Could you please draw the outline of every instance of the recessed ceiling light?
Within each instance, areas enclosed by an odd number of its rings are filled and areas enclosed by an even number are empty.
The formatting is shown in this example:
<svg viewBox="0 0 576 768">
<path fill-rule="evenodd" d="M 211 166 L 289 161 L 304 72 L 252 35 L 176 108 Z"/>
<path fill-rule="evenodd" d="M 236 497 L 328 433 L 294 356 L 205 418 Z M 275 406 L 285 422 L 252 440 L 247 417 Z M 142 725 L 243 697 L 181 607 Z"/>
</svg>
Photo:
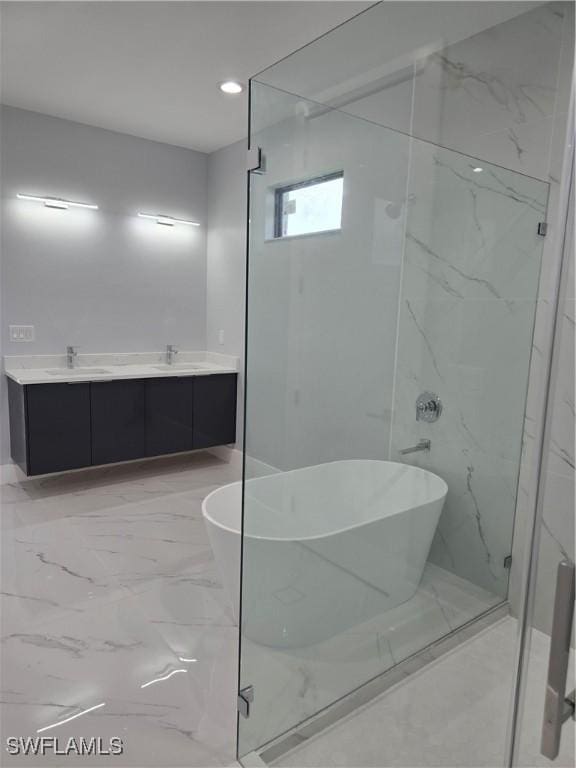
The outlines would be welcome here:
<svg viewBox="0 0 576 768">
<path fill-rule="evenodd" d="M 219 83 L 219 87 L 222 92 L 228 94 L 233 95 L 240 94 L 244 90 L 244 86 L 240 82 L 232 80 L 227 80 Z"/>
<path fill-rule="evenodd" d="M 483 171 L 483 168 L 481 167 L 474 167 L 473 170 L 473 172 L 478 173 Z"/>
</svg>

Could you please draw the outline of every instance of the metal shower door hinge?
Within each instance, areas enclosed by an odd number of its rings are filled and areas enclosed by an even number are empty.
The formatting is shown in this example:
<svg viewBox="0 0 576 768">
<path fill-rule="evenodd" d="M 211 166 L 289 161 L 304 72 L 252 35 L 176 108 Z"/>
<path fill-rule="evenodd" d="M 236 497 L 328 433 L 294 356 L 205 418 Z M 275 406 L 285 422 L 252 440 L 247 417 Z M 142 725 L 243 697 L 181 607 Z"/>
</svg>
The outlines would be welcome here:
<svg viewBox="0 0 576 768">
<path fill-rule="evenodd" d="M 247 154 L 247 171 L 261 174 L 265 173 L 265 157 L 260 147 L 256 147 L 248 149 Z"/>
<path fill-rule="evenodd" d="M 572 717 L 573 720 L 576 720 L 576 689 L 565 697 L 565 719 Z"/>
<path fill-rule="evenodd" d="M 538 235 L 542 236 L 546 236 L 547 232 L 548 225 L 547 222 L 539 222 L 537 231 Z"/>
<path fill-rule="evenodd" d="M 238 694 L 237 703 L 237 707 L 240 714 L 245 718 L 249 718 L 250 714 L 250 706 L 254 699 L 254 689 L 252 684 L 241 689 Z"/>
<path fill-rule="evenodd" d="M 510 569 L 512 564 L 512 556 L 513 555 L 509 554 L 504 558 L 503 565 L 504 569 Z"/>
</svg>

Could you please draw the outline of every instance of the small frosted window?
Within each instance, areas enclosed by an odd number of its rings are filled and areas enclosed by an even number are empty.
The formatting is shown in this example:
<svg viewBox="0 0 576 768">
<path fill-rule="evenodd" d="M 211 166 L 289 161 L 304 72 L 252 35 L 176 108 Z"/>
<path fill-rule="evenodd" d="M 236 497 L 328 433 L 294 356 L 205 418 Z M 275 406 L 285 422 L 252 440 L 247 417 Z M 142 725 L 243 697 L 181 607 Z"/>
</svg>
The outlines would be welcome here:
<svg viewBox="0 0 576 768">
<path fill-rule="evenodd" d="M 343 189 L 343 172 L 338 172 L 276 189 L 275 194 L 275 219 L 274 236 L 277 238 L 295 236 L 337 230 L 341 228 Z"/>
</svg>

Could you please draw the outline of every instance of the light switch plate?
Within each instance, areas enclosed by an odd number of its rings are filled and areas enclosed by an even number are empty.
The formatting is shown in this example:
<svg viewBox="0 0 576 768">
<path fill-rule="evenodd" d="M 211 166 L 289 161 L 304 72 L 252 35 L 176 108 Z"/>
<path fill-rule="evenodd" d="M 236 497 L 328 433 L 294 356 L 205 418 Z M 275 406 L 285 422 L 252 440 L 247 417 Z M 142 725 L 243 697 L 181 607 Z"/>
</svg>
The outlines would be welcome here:
<svg viewBox="0 0 576 768">
<path fill-rule="evenodd" d="M 9 325 L 9 337 L 11 342 L 33 342 L 35 339 L 35 329 L 33 325 Z"/>
</svg>

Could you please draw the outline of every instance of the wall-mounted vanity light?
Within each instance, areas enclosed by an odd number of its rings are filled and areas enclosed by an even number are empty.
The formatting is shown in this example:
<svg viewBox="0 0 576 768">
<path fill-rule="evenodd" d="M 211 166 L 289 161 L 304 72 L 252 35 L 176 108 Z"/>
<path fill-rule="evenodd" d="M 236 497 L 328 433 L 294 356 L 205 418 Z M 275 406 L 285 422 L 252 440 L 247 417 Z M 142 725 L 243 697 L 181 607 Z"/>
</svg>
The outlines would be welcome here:
<svg viewBox="0 0 576 768">
<path fill-rule="evenodd" d="M 98 205 L 80 202 L 76 201 L 72 201 L 54 197 L 33 195 L 18 193 L 17 196 L 18 199 L 26 200 L 43 203 L 45 207 L 53 208 L 62 210 L 66 210 L 70 208 L 82 208 L 96 210 L 98 209 Z"/>
<path fill-rule="evenodd" d="M 160 214 L 152 214 L 140 212 L 138 214 L 139 217 L 153 220 L 160 225 L 173 227 L 176 224 L 181 224 L 193 226 L 201 226 L 198 222 L 182 219 Z"/>
</svg>

